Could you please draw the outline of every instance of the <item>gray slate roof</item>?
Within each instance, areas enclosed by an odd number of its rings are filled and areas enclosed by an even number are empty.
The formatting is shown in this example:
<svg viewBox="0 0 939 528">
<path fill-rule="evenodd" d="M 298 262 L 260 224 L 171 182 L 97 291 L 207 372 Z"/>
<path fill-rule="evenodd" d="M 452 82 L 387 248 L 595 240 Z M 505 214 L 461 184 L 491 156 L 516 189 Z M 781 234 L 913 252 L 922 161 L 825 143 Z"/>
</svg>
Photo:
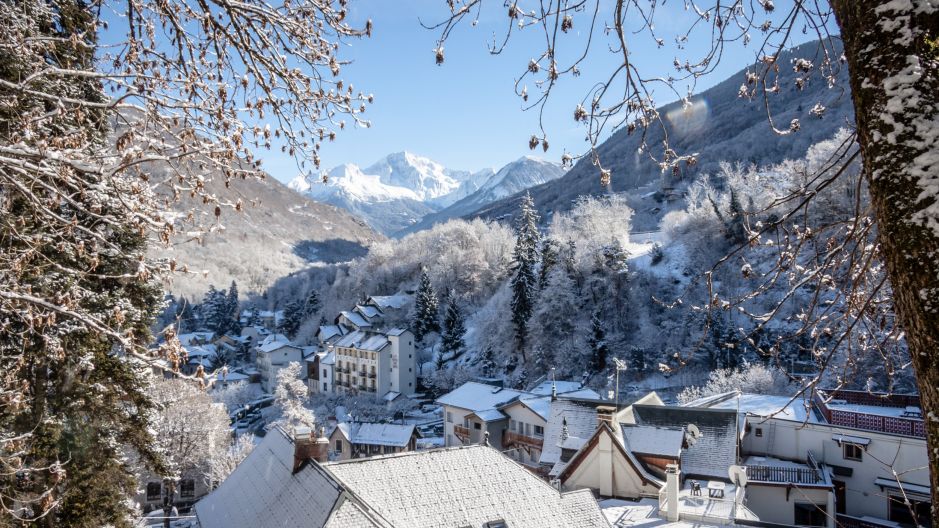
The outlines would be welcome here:
<svg viewBox="0 0 939 528">
<path fill-rule="evenodd" d="M 621 424 L 624 442 L 627 449 L 636 454 L 640 454 L 673 457 L 680 457 L 685 434 L 683 429 L 651 426 Z"/>
<path fill-rule="evenodd" d="M 684 428 L 689 424 L 695 424 L 703 435 L 693 445 L 682 451 L 680 462 L 682 474 L 723 479 L 727 479 L 728 468 L 736 463 L 737 446 L 736 441 L 736 410 L 725 410 L 649 405 L 633 405 L 633 411 L 637 424 L 641 425 L 674 428 Z"/>
<path fill-rule="evenodd" d="M 379 515 L 397 528 L 434 528 L 481 527 L 485 522 L 503 519 L 511 528 L 585 528 L 609 526 L 589 490 L 561 493 L 523 467 L 490 447 L 474 445 L 385 456 L 325 464 L 325 468 L 347 487 L 355 491 L 360 498 Z"/>
<path fill-rule="evenodd" d="M 432 528 L 481 527 L 485 522 L 503 519 L 513 528 L 610 528 L 589 490 L 561 493 L 517 463 L 490 447 L 478 445 L 414 452 L 324 464 L 308 461 L 295 475 L 292 471 L 294 444 L 281 429 L 272 430 L 222 485 L 195 505 L 201 528 Z"/>
<path fill-rule="evenodd" d="M 598 426 L 596 406 L 602 402 L 590 403 L 560 398 L 550 404 L 550 412 L 546 427 L 543 448 L 540 460 L 541 464 L 554 466 L 550 473 L 556 477 L 566 464 L 560 462 L 561 448 L 561 431 L 563 427 L 563 422 L 566 418 L 570 446 L 577 444 L 576 440 L 571 442 L 570 438 L 580 439 L 580 445 L 593 436 Z"/>
<path fill-rule="evenodd" d="M 296 474 L 292 473 L 294 445 L 280 430 L 273 430 L 265 438 L 219 487 L 196 504 L 195 508 L 202 528 L 239 528 L 308 526 L 324 527 L 342 492 L 342 488 L 330 474 L 313 463 Z"/>
</svg>

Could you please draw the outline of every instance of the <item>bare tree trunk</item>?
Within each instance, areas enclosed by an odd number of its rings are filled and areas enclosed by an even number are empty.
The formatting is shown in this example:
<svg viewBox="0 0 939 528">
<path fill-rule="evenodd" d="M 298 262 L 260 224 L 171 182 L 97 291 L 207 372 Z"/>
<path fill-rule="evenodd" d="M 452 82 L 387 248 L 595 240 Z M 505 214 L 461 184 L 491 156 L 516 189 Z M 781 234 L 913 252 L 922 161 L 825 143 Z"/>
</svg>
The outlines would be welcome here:
<svg viewBox="0 0 939 528">
<path fill-rule="evenodd" d="M 932 491 L 933 519 L 939 519 L 939 365 L 939 4 L 934 0 L 832 0 L 845 45 L 865 177 L 868 181 L 878 226 L 883 257 L 894 294 L 895 309 L 909 347 L 925 415 Z"/>
</svg>

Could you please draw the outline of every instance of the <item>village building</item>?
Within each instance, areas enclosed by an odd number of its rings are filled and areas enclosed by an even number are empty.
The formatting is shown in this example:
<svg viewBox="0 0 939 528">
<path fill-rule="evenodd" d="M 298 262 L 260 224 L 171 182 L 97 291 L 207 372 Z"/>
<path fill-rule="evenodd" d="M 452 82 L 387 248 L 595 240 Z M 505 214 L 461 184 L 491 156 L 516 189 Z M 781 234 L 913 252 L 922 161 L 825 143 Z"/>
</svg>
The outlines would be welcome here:
<svg viewBox="0 0 939 528">
<path fill-rule="evenodd" d="M 409 330 L 393 329 L 385 333 L 357 330 L 343 336 L 330 347 L 335 354 L 334 385 L 335 392 L 356 394 L 363 393 L 381 397 L 391 392 L 408 395 L 416 391 L 416 355 L 413 335 Z"/>
<path fill-rule="evenodd" d="M 292 526 L 342 528 L 452 528 L 456 527 L 567 528 L 609 528 L 609 524 L 589 491 L 561 492 L 491 447 L 479 445 L 411 452 L 326 463 L 327 439 L 310 437 L 309 432 L 299 431 L 295 440 L 278 428 L 271 431 L 251 453 L 219 487 L 196 504 L 195 511 L 201 528 L 258 528 Z"/>
<path fill-rule="evenodd" d="M 302 348 L 293 344 L 283 334 L 272 334 L 263 340 L 257 347 L 257 365 L 260 375 L 260 382 L 262 390 L 268 393 L 272 393 L 276 385 L 277 374 L 291 362 L 302 363 L 304 358 Z M 301 374 L 306 375 L 305 369 Z"/>
<path fill-rule="evenodd" d="M 347 422 L 339 422 L 329 436 L 330 449 L 329 460 L 346 460 L 386 454 L 392 454 L 415 450 L 417 441 L 421 437 L 414 424 L 394 424 Z"/>
</svg>

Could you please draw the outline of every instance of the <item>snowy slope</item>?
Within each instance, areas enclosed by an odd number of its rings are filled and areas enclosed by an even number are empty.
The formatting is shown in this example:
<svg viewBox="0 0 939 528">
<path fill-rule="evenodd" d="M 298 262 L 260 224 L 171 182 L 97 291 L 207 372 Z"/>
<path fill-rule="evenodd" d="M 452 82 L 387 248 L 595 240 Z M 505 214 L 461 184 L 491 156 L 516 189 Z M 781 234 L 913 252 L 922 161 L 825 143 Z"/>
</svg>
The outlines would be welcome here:
<svg viewBox="0 0 939 528">
<path fill-rule="evenodd" d="M 406 228 L 400 235 L 418 231 L 449 219 L 470 214 L 491 203 L 533 187 L 558 179 L 565 174 L 565 170 L 558 164 L 529 156 L 525 156 L 508 164 L 492 175 L 472 193 L 466 195 L 448 207 L 438 212 L 427 215 L 419 222 Z"/>
</svg>

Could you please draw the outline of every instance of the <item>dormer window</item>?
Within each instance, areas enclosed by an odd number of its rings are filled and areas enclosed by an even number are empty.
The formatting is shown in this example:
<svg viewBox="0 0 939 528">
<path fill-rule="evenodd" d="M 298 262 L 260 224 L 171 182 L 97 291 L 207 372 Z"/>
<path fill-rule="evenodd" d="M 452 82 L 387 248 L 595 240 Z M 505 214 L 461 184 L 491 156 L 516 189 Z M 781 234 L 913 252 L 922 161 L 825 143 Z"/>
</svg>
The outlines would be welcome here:
<svg viewBox="0 0 939 528">
<path fill-rule="evenodd" d="M 562 448 L 560 458 L 562 462 L 569 462 L 576 452 L 576 451 L 572 449 Z"/>
</svg>

